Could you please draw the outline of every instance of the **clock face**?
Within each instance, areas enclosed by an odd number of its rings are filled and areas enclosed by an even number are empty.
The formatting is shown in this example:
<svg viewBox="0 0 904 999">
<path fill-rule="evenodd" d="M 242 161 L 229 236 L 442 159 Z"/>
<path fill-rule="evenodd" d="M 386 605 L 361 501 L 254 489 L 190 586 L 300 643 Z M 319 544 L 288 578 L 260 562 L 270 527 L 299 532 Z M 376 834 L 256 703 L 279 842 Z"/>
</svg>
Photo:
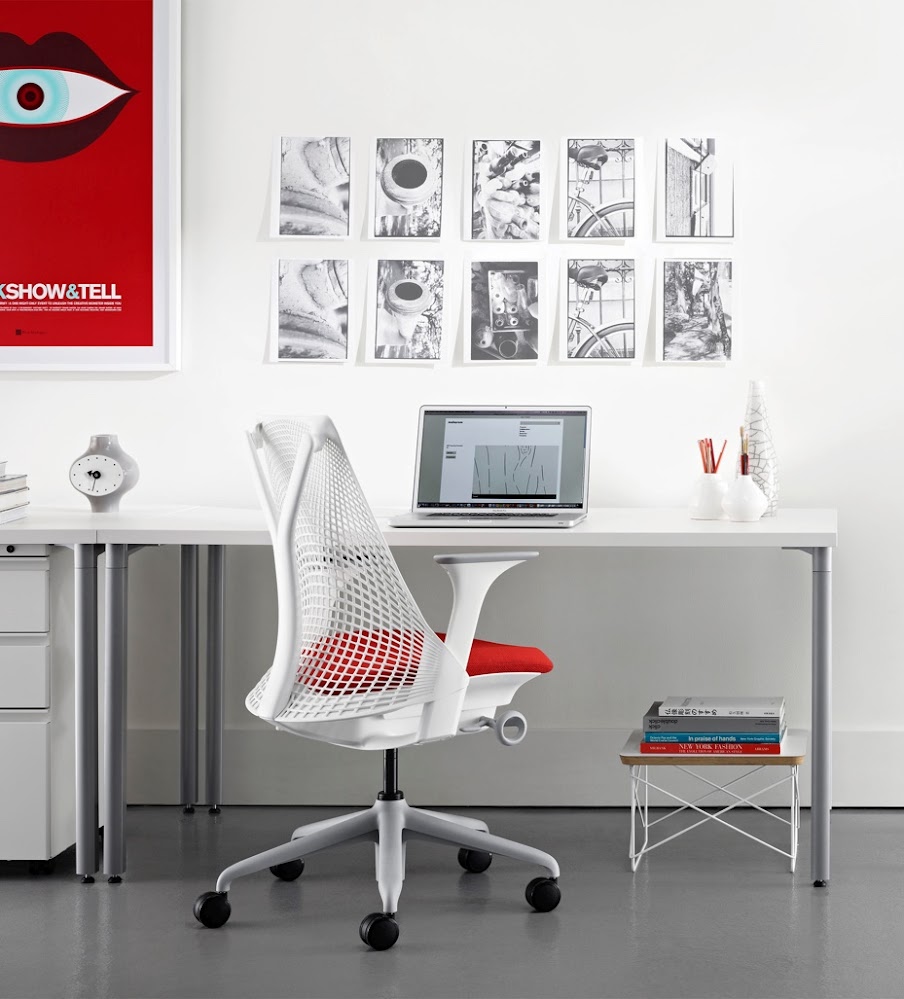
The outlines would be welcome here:
<svg viewBox="0 0 904 999">
<path fill-rule="evenodd" d="M 122 486 L 124 479 L 123 467 L 113 458 L 95 454 L 77 459 L 70 468 L 70 480 L 75 488 L 87 496 L 102 496 L 114 493 Z"/>
</svg>

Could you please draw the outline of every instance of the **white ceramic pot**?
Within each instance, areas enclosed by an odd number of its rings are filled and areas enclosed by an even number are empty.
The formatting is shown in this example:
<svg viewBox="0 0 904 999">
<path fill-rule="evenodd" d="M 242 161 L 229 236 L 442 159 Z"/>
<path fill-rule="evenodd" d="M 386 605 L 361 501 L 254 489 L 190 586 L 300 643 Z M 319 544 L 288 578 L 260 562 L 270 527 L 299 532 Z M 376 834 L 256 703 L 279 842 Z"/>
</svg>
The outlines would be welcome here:
<svg viewBox="0 0 904 999">
<path fill-rule="evenodd" d="M 750 475 L 739 475 L 729 486 L 722 503 L 722 507 L 730 520 L 740 522 L 750 522 L 759 520 L 765 512 L 768 506 L 768 500 L 762 491 L 755 483 Z"/>
<path fill-rule="evenodd" d="M 725 519 L 725 514 L 722 503 L 728 488 L 727 484 L 718 473 L 703 473 L 696 482 L 690 501 L 690 518 L 698 520 L 706 520 Z"/>
</svg>

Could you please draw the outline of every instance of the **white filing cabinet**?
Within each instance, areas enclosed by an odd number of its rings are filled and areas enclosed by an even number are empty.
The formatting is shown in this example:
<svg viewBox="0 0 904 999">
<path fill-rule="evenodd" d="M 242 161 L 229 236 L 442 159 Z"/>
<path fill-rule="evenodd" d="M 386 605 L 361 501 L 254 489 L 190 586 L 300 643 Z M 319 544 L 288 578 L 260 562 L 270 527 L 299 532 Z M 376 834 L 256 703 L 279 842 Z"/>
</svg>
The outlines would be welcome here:
<svg viewBox="0 0 904 999">
<path fill-rule="evenodd" d="M 75 841 L 73 624 L 72 615 L 72 552 L 43 545 L 4 544 L 0 546 L 0 860 L 49 861 Z"/>
</svg>

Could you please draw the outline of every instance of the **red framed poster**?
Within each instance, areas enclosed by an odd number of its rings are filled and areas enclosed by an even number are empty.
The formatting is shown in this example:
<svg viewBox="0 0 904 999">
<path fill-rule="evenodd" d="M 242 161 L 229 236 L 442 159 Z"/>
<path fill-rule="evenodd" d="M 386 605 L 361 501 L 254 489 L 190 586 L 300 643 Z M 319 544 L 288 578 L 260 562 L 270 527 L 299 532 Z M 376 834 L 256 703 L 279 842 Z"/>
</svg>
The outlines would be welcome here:
<svg viewBox="0 0 904 999">
<path fill-rule="evenodd" d="M 162 370 L 178 368 L 179 182 L 179 0 L 4 0 L 0 6 L 0 278 L 0 370 Z"/>
</svg>

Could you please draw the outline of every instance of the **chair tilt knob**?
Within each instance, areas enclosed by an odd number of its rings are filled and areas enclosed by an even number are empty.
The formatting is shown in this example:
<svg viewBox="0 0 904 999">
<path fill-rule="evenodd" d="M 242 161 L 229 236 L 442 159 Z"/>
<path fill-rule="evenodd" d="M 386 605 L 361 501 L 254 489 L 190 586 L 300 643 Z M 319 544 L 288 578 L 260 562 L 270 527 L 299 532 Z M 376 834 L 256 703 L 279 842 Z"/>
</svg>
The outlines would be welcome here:
<svg viewBox="0 0 904 999">
<path fill-rule="evenodd" d="M 496 718 L 482 717 L 477 720 L 476 725 L 462 728 L 461 732 L 471 732 L 486 728 L 490 728 L 494 730 L 497 737 L 504 746 L 513 746 L 522 742 L 525 737 L 527 729 L 527 721 L 523 714 L 514 710 L 510 710 L 503 713 Z"/>
</svg>

